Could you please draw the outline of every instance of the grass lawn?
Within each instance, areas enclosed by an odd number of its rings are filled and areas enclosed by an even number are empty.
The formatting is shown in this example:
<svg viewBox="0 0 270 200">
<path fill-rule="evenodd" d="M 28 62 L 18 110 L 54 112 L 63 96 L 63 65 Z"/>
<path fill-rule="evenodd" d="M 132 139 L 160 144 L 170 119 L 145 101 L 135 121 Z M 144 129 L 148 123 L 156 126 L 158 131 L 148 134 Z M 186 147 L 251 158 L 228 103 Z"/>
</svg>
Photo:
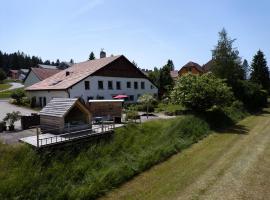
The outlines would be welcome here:
<svg viewBox="0 0 270 200">
<path fill-rule="evenodd" d="M 11 85 L 9 84 L 3 83 L 5 84 L 0 84 L 0 92 L 3 90 L 7 89 L 11 87 Z"/>
<path fill-rule="evenodd" d="M 13 90 L 8 90 L 10 91 L 5 91 L 1 92 L 0 90 L 0 99 L 3 98 L 10 98 L 11 94 Z"/>
<path fill-rule="evenodd" d="M 267 113 L 259 116 L 251 116 L 243 120 L 239 123 L 235 127 L 221 133 L 216 133 L 212 134 L 198 143 L 180 153 L 176 154 L 168 160 L 139 175 L 101 199 L 104 200 L 118 200 L 125 199 L 132 200 L 143 199 L 152 200 L 161 199 L 163 200 L 180 199 L 267 199 L 270 195 L 270 133 L 270 114 Z M 266 112 L 270 112 L 269 108 Z"/>
</svg>

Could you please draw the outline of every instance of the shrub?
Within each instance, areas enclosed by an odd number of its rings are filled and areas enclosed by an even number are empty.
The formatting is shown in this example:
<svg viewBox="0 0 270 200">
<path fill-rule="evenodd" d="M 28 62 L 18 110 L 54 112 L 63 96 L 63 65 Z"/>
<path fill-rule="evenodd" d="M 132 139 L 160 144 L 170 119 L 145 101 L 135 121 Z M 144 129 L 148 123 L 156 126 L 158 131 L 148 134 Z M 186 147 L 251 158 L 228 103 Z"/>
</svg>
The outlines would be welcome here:
<svg viewBox="0 0 270 200">
<path fill-rule="evenodd" d="M 222 79 L 216 78 L 212 73 L 208 73 L 201 76 L 189 74 L 183 76 L 178 79 L 174 88 L 171 94 L 171 99 L 174 104 L 178 104 L 183 105 L 187 108 L 196 111 L 205 111 L 213 107 L 221 107 L 226 106 L 231 104 L 233 97 L 231 90 Z"/>
<path fill-rule="evenodd" d="M 267 91 L 264 90 L 263 91 L 261 86 L 255 83 L 253 83 L 249 81 L 238 81 L 233 90 L 234 90 L 235 97 L 244 103 L 244 105 L 247 109 L 251 111 L 255 111 L 267 105 L 267 99 L 268 95 Z"/>
<path fill-rule="evenodd" d="M 0 83 L 4 83 L 2 82 L 7 78 L 6 74 L 4 70 L 0 68 Z"/>
<path fill-rule="evenodd" d="M 179 115 L 184 113 L 186 109 L 181 105 L 168 103 L 169 104 L 161 103 L 160 103 L 155 110 L 157 112 L 163 112 L 167 115 L 171 115 L 169 116 L 175 115 Z"/>
<path fill-rule="evenodd" d="M 16 104 L 21 105 L 22 103 L 23 96 L 24 98 L 26 95 L 24 89 L 17 89 L 13 91 L 12 90 L 11 97 L 12 98 L 16 100 Z"/>
<path fill-rule="evenodd" d="M 130 120 L 134 120 L 139 118 L 139 115 L 137 111 L 133 110 L 130 110 L 126 112 L 126 121 Z"/>
</svg>

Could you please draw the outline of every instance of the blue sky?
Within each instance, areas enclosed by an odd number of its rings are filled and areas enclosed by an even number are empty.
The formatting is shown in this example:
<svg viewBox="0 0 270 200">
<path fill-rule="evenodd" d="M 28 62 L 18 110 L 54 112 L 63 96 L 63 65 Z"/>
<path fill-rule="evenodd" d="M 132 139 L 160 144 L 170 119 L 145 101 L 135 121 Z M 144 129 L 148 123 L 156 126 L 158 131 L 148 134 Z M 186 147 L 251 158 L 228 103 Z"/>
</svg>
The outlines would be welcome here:
<svg viewBox="0 0 270 200">
<path fill-rule="evenodd" d="M 1 20 L 0 33 L 0 50 L 9 53 L 19 50 L 31 55 L 36 55 L 46 59 L 54 60 L 58 59 L 69 61 L 72 57 L 76 62 L 85 61 L 92 50 L 98 58 L 100 49 L 104 48 L 108 55 L 113 55 L 123 54 L 131 60 L 135 60 L 140 67 L 151 69 L 155 66 L 159 67 L 165 64 L 168 59 L 172 59 L 177 70 L 188 61 L 193 61 L 204 65 L 211 57 L 211 51 L 217 42 L 219 32 L 224 26 L 231 37 L 238 39 L 235 43 L 240 52 L 240 56 L 250 61 L 258 49 L 262 49 L 270 60 L 270 2 L 266 0 L 225 0 L 221 1 L 207 0 L 86 0 L 0 0 L 0 16 Z"/>
</svg>

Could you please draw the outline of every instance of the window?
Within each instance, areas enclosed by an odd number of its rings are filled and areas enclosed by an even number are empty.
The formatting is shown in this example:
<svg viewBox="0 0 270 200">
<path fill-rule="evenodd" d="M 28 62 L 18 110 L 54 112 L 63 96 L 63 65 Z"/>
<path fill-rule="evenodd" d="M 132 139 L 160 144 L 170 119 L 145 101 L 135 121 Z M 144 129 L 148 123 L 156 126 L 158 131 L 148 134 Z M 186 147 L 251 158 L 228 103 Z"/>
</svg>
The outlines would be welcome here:
<svg viewBox="0 0 270 200">
<path fill-rule="evenodd" d="M 141 89 L 145 89 L 145 82 L 141 82 Z"/>
<path fill-rule="evenodd" d="M 39 97 L 39 106 L 42 107 L 42 97 Z"/>
<path fill-rule="evenodd" d="M 155 86 L 151 85 L 151 89 L 154 89 L 154 87 Z"/>
<path fill-rule="evenodd" d="M 113 89 L 113 82 L 112 81 L 108 81 L 108 89 L 111 90 Z"/>
<path fill-rule="evenodd" d="M 121 83 L 122 82 L 118 81 L 117 80 L 116 85 L 117 90 L 121 90 Z"/>
<path fill-rule="evenodd" d="M 86 81 L 84 82 L 85 86 L 85 90 L 89 90 L 90 89 L 90 85 L 89 81 Z"/>
<path fill-rule="evenodd" d="M 131 88 L 131 82 L 127 82 L 127 88 Z"/>
<path fill-rule="evenodd" d="M 43 97 L 43 107 L 46 106 L 46 97 Z"/>
<path fill-rule="evenodd" d="M 134 101 L 134 95 L 130 95 L 129 97 L 129 101 Z"/>
<path fill-rule="evenodd" d="M 98 81 L 98 89 L 102 90 L 103 88 L 103 81 Z"/>
<path fill-rule="evenodd" d="M 92 100 L 95 98 L 92 96 L 88 96 L 87 99 L 87 101 Z"/>
<path fill-rule="evenodd" d="M 138 89 L 138 82 L 134 82 L 134 89 Z"/>
<path fill-rule="evenodd" d="M 138 100 L 139 98 L 141 95 L 142 94 L 138 94 L 137 96 Z"/>
<path fill-rule="evenodd" d="M 100 100 L 104 99 L 104 97 L 103 96 L 99 96 L 98 94 L 97 99 Z"/>
</svg>

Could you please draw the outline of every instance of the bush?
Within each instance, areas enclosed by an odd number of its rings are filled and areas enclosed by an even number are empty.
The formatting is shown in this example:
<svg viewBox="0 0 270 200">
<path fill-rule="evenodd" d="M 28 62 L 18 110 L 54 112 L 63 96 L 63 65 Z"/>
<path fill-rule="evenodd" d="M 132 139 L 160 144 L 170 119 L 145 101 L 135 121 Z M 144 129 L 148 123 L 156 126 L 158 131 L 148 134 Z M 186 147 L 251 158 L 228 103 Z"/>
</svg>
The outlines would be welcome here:
<svg viewBox="0 0 270 200">
<path fill-rule="evenodd" d="M 137 111 L 134 110 L 130 110 L 126 112 L 126 121 L 130 120 L 134 120 L 139 118 L 140 117 Z"/>
<path fill-rule="evenodd" d="M 254 111 L 259 110 L 267 105 L 267 99 L 268 95 L 267 91 L 264 90 L 263 91 L 261 86 L 255 83 L 253 83 L 249 81 L 238 81 L 234 88 L 234 93 L 236 98 L 243 102 L 245 107 L 250 111 Z"/>
<path fill-rule="evenodd" d="M 175 115 L 179 115 L 184 113 L 186 109 L 181 105 L 174 104 L 168 103 L 169 104 L 161 103 L 160 103 L 155 110 L 157 112 L 164 112 L 165 114 L 170 116 Z"/>
<path fill-rule="evenodd" d="M 7 78 L 6 74 L 4 70 L 0 68 L 0 83 L 4 83 L 2 82 Z"/>
<path fill-rule="evenodd" d="M 24 89 L 17 89 L 13 91 L 12 90 L 11 97 L 12 98 L 16 100 L 16 104 L 21 105 L 22 103 L 23 97 L 27 96 L 26 95 Z"/>
<path fill-rule="evenodd" d="M 209 110 L 206 112 L 201 114 L 201 117 L 206 120 L 212 129 L 220 129 L 225 128 L 234 124 L 248 115 L 248 114 L 244 107 L 242 102 L 238 101 L 234 101 L 231 106 L 227 107 L 220 108 L 216 108 Z"/>
<path fill-rule="evenodd" d="M 216 78 L 212 73 L 208 73 L 201 76 L 189 74 L 183 76 L 178 79 L 174 88 L 171 94 L 171 99 L 174 104 L 178 104 L 183 105 L 187 108 L 198 112 L 205 111 L 214 107 L 222 107 L 230 105 L 233 99 L 233 95 L 230 88 L 226 85 L 222 79 Z"/>
</svg>

